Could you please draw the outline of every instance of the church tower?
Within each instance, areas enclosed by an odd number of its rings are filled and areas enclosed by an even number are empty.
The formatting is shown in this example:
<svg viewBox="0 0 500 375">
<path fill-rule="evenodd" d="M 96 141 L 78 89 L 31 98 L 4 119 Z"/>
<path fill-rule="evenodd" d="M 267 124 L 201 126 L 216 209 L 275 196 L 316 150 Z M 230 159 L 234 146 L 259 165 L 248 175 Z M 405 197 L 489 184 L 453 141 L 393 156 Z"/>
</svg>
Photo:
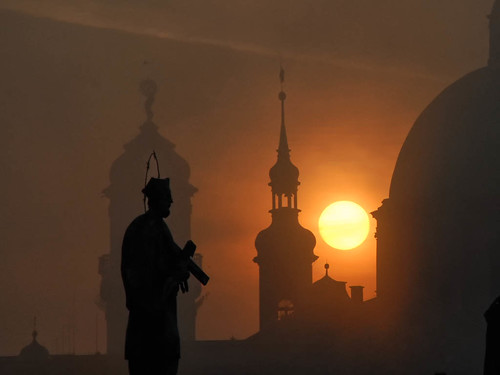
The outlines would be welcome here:
<svg viewBox="0 0 500 375">
<path fill-rule="evenodd" d="M 299 224 L 298 217 L 299 211 L 297 198 L 299 170 L 291 161 L 285 125 L 285 105 L 286 93 L 282 90 L 278 95 L 281 102 L 281 125 L 277 161 L 269 172 L 272 196 L 271 225 L 259 233 L 255 241 L 257 256 L 252 260 L 259 265 L 259 294 L 260 310 L 259 314 L 261 331 L 268 328 L 279 319 L 279 310 L 286 305 L 288 314 L 292 314 L 294 309 L 299 309 L 304 293 L 312 285 L 312 263 L 318 258 L 313 252 L 316 242 L 314 235 Z M 282 86 L 284 79 L 284 72 L 281 68 L 280 77 Z"/>
<path fill-rule="evenodd" d="M 123 351 L 128 312 L 125 307 L 125 297 L 120 273 L 121 251 L 123 236 L 127 227 L 134 218 L 144 212 L 142 188 L 145 184 L 146 163 L 153 149 L 158 157 L 159 166 L 152 161 L 148 177 L 157 177 L 157 172 L 163 177 L 170 177 L 172 195 L 174 202 L 171 209 L 171 214 L 166 220 L 177 244 L 182 247 L 191 237 L 191 200 L 197 189 L 189 183 L 190 167 L 186 160 L 177 153 L 174 144 L 160 134 L 157 126 L 153 121 L 152 105 L 154 102 L 157 89 L 156 83 L 151 80 L 144 80 L 140 86 L 140 91 L 146 97 L 145 104 L 146 120 L 140 128 L 139 134 L 124 146 L 124 152 L 114 162 L 110 171 L 110 185 L 102 192 L 109 201 L 110 236 L 110 252 L 100 257 L 99 272 L 102 278 L 100 294 L 102 307 L 106 313 L 107 333 L 107 354 L 122 356 Z M 201 294 L 201 284 L 190 279 L 190 292 L 178 297 L 179 327 L 181 337 L 185 340 L 195 340 L 196 299 Z M 201 262 L 199 255 L 196 261 Z"/>
</svg>

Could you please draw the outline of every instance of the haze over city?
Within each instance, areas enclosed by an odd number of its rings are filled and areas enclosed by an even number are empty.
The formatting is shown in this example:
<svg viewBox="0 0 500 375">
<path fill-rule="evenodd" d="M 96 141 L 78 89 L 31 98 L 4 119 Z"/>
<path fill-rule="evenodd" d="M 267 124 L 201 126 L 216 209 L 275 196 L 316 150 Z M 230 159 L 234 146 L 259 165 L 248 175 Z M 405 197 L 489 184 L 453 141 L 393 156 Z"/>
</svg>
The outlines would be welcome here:
<svg viewBox="0 0 500 375">
<path fill-rule="evenodd" d="M 209 293 L 198 314 L 197 331 L 199 339 L 245 338 L 258 330 L 258 266 L 254 263 L 256 234 L 270 224 L 269 168 L 275 163 L 279 137 L 280 113 L 278 72 L 281 63 L 286 69 L 286 119 L 291 158 L 300 171 L 299 203 L 301 224 L 315 234 L 317 241 L 313 278 L 323 277 L 325 261 L 336 279 L 365 287 L 365 298 L 375 297 L 375 222 L 372 218 L 368 240 L 351 251 L 334 250 L 320 239 L 317 220 L 325 207 L 338 200 L 353 200 L 369 212 L 376 210 L 387 195 L 398 152 L 416 117 L 439 92 L 462 75 L 486 64 L 488 52 L 487 14 L 491 11 L 491 0 L 423 2 L 415 0 L 385 1 L 299 1 L 291 2 L 202 1 L 125 1 L 114 3 L 103 1 L 2 1 L 0 8 L 3 86 L 0 92 L 0 165 L 4 177 L 0 197 L 4 213 L 1 217 L 0 297 L 5 302 L 0 310 L 0 353 L 13 356 L 29 341 L 33 315 L 37 315 L 40 340 L 53 352 L 61 352 L 70 330 L 75 329 L 76 353 L 94 352 L 96 315 L 100 331 L 97 347 L 105 351 L 104 317 L 96 305 L 99 292 L 98 257 L 109 251 L 108 201 L 101 193 L 109 184 L 109 169 L 145 120 L 144 99 L 137 87 L 144 78 L 154 79 L 159 86 L 152 112 L 160 133 L 176 145 L 176 150 L 191 166 L 190 182 L 199 189 L 193 198 L 192 236 L 204 258 L 204 268 L 213 278 L 203 293 Z"/>
</svg>

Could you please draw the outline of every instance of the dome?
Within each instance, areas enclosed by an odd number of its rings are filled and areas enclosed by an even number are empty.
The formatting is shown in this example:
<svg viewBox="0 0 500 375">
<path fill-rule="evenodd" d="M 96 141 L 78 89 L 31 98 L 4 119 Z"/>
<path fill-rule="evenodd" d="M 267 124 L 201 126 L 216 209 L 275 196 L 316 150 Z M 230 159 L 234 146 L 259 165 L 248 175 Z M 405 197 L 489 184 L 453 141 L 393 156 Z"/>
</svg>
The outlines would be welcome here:
<svg viewBox="0 0 500 375">
<path fill-rule="evenodd" d="M 273 188 L 273 192 L 277 194 L 288 194 L 294 192 L 299 184 L 298 179 L 299 175 L 299 171 L 297 167 L 291 162 L 290 158 L 278 158 L 278 160 L 274 166 L 270 169 L 269 174 L 271 180 L 270 184 Z"/>
<path fill-rule="evenodd" d="M 410 327 L 419 327 L 417 332 L 403 342 L 405 346 L 412 349 L 408 360 L 436 368 L 446 363 L 448 372 L 471 373 L 484 364 L 484 332 L 478 328 L 483 324 L 484 311 L 498 295 L 500 284 L 497 271 L 500 265 L 499 239 L 500 227 L 498 216 L 500 205 L 500 17 L 498 12 L 500 0 L 496 0 L 490 19 L 490 52 L 489 65 L 466 75 L 449 86 L 432 101 L 416 120 L 401 149 L 392 178 L 389 197 L 373 215 L 377 220 L 377 298 L 380 306 L 402 331 Z M 422 342 L 428 343 L 429 353 L 418 354 Z"/>
<path fill-rule="evenodd" d="M 404 203 L 416 203 L 428 200 L 443 202 L 456 202 L 498 199 L 500 191 L 500 122 L 500 71 L 487 67 L 471 73 L 462 78 L 444 90 L 421 114 L 410 131 L 399 155 L 393 175 L 390 191 L 390 201 Z"/>
<path fill-rule="evenodd" d="M 297 217 L 297 210 L 286 208 L 282 208 L 283 212 L 276 212 L 272 215 L 279 215 L 281 220 L 273 220 L 272 224 L 267 228 L 261 231 L 257 236 L 255 242 L 255 246 L 258 252 L 258 256 L 253 260 L 259 262 L 262 258 L 273 257 L 277 257 L 281 259 L 285 255 L 289 255 L 310 257 L 312 262 L 318 258 L 313 252 L 316 242 L 314 234 L 310 231 L 299 224 Z M 276 251 L 280 249 L 285 249 L 289 254 Z"/>
<path fill-rule="evenodd" d="M 105 190 L 106 196 L 112 197 L 116 190 L 133 181 L 137 187 L 135 191 L 140 192 L 144 183 L 144 176 L 146 169 L 146 162 L 149 156 L 154 149 L 158 157 L 162 177 L 172 177 L 172 190 L 190 191 L 187 193 L 193 195 L 197 189 L 189 185 L 190 169 L 188 162 L 175 151 L 175 146 L 168 140 L 162 137 L 153 123 L 146 122 L 141 128 L 140 134 L 125 146 L 125 151 L 118 159 L 113 162 L 110 173 L 111 186 Z M 153 159 L 150 165 L 149 175 L 153 177 L 156 176 L 156 166 Z M 177 185 L 181 187 L 176 189 Z"/>
<path fill-rule="evenodd" d="M 45 347 L 38 343 L 37 338 L 37 332 L 38 331 L 34 330 L 32 335 L 33 339 L 31 343 L 22 349 L 19 355 L 22 359 L 27 360 L 41 360 L 48 359 L 49 355 L 49 351 Z"/>
<path fill-rule="evenodd" d="M 346 288 L 346 282 L 336 280 L 330 277 L 328 271 L 330 267 L 329 264 L 325 264 L 325 276 L 313 283 L 312 287 L 312 291 L 316 294 L 322 298 L 328 298 L 334 301 L 348 301 L 349 299 Z"/>
<path fill-rule="evenodd" d="M 162 177 L 171 177 L 171 186 L 174 197 L 178 194 L 191 196 L 198 190 L 193 186 L 189 184 L 190 170 L 188 162 L 177 153 L 173 143 L 162 137 L 153 121 L 153 114 L 152 107 L 157 89 L 156 82 L 149 80 L 144 80 L 140 86 L 140 90 L 146 97 L 145 106 L 146 120 L 140 128 L 140 133 L 132 140 L 124 146 L 125 151 L 112 165 L 110 172 L 110 186 L 104 190 L 105 196 L 109 198 L 120 196 L 125 185 L 135 187 L 134 192 L 140 192 L 144 184 L 144 177 L 148 158 L 154 150 L 158 157 Z M 150 176 L 156 176 L 156 164 L 151 160 L 150 169 Z"/>
</svg>

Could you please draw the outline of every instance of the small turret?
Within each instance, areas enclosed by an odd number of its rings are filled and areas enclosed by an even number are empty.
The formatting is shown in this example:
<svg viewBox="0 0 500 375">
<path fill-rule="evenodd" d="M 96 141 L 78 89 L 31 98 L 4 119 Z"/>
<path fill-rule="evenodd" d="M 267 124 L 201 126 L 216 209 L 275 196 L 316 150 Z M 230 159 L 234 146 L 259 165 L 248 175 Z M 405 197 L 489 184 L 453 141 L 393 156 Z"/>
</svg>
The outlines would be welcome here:
<svg viewBox="0 0 500 375">
<path fill-rule="evenodd" d="M 34 328 L 32 334 L 32 342 L 23 348 L 18 356 L 23 360 L 30 361 L 34 361 L 45 360 L 49 358 L 49 351 L 45 347 L 38 343 L 37 339 L 38 333 L 36 329 L 36 316 L 34 319 Z"/>
</svg>

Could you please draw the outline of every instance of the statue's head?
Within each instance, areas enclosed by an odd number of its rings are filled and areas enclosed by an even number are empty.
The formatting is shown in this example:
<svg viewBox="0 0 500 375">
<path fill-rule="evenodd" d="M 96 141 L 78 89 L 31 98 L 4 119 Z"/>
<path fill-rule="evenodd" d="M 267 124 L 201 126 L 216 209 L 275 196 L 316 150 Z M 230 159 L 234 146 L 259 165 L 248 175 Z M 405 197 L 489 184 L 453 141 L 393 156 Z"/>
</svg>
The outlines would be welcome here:
<svg viewBox="0 0 500 375">
<path fill-rule="evenodd" d="M 158 178 L 151 178 L 146 186 L 142 191 L 148 199 L 148 203 L 149 209 L 158 214 L 165 219 L 170 213 L 170 207 L 173 202 L 170 189 L 169 178 L 162 179 Z"/>
</svg>

